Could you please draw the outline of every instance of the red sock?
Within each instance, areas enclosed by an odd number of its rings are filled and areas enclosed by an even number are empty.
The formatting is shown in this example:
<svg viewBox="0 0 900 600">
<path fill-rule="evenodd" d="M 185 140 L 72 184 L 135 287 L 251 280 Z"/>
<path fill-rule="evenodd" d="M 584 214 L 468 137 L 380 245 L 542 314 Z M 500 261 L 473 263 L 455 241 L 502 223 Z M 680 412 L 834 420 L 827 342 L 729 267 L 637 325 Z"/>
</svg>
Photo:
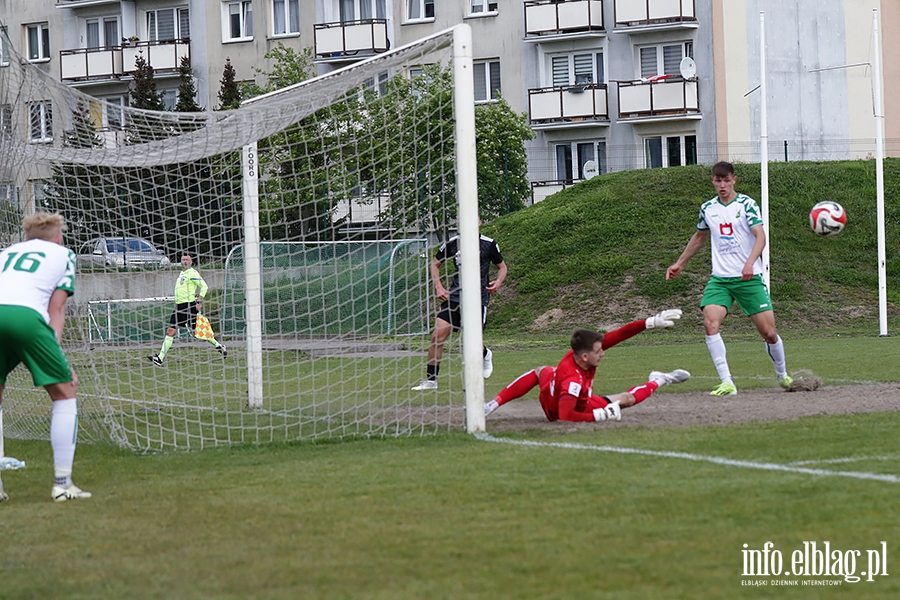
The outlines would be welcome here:
<svg viewBox="0 0 900 600">
<path fill-rule="evenodd" d="M 495 399 L 500 406 L 512 400 L 522 397 L 532 389 L 539 384 L 538 377 L 534 369 L 520 376 L 507 386 L 497 395 Z"/>
<path fill-rule="evenodd" d="M 635 405 L 650 397 L 658 388 L 659 384 L 653 381 L 649 381 L 646 383 L 629 389 L 628 391 L 635 399 Z"/>
</svg>

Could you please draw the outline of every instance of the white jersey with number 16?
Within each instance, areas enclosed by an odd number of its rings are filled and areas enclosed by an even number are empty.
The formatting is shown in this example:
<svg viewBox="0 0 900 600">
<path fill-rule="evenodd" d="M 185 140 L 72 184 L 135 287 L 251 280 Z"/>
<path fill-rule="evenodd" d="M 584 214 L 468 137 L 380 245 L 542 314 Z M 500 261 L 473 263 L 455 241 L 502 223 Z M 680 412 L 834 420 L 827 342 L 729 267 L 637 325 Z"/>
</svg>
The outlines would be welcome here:
<svg viewBox="0 0 900 600">
<path fill-rule="evenodd" d="M 31 308 L 43 316 L 48 325 L 50 321 L 48 310 L 49 299 L 56 289 L 62 289 L 70 295 L 74 294 L 75 256 L 71 250 L 54 242 L 37 239 L 33 239 L 13 245 L 0 252 L 0 305 L 11 305 Z"/>
</svg>

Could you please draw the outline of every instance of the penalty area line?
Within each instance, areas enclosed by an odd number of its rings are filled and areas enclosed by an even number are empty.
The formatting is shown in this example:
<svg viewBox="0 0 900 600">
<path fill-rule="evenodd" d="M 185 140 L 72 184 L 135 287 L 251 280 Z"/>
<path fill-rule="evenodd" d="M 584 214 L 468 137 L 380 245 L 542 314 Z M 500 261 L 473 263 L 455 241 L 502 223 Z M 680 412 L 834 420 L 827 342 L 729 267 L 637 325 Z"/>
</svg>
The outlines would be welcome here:
<svg viewBox="0 0 900 600">
<path fill-rule="evenodd" d="M 486 433 L 478 433 L 473 436 L 482 441 L 522 446 L 541 447 L 546 447 L 616 453 L 680 459 L 698 462 L 706 462 L 726 466 L 771 471 L 776 471 L 820 476 L 843 477 L 864 480 L 870 480 L 894 483 L 900 483 L 900 476 L 885 474 L 849 471 L 835 471 L 824 469 L 816 469 L 782 464 L 735 460 L 722 457 L 701 455 L 681 452 L 648 450 L 643 449 L 555 442 L 543 442 L 505 438 L 498 438 Z"/>
</svg>

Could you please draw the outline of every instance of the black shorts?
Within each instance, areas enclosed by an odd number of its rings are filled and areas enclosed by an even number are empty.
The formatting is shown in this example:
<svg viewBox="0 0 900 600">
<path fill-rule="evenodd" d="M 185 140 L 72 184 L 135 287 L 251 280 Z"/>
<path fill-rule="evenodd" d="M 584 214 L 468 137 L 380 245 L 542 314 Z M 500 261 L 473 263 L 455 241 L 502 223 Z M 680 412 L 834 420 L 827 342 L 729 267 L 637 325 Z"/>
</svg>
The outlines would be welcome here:
<svg viewBox="0 0 900 600">
<path fill-rule="evenodd" d="M 450 323 L 454 330 L 461 329 L 462 321 L 461 307 L 460 303 L 452 303 L 448 300 L 443 302 L 437 314 L 437 318 Z M 486 322 L 487 307 L 482 306 L 482 330 L 484 330 Z"/>
<path fill-rule="evenodd" d="M 196 303 L 192 302 L 176 304 L 175 311 L 171 314 L 169 321 L 169 326 L 173 328 L 184 327 L 192 331 L 195 327 L 195 321 L 197 313 Z"/>
</svg>

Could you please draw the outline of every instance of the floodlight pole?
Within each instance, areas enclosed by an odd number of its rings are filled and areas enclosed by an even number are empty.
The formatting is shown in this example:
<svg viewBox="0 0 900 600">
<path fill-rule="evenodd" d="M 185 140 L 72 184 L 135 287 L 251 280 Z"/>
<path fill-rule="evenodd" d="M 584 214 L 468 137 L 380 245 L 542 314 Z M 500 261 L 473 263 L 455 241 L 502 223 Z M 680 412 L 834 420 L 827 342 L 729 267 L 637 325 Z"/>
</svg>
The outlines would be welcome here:
<svg viewBox="0 0 900 600">
<path fill-rule="evenodd" d="M 769 219 L 769 191 L 768 158 L 766 66 L 765 21 L 765 11 L 760 11 L 760 128 L 760 154 L 761 176 L 761 206 L 764 236 L 766 236 L 766 244 L 763 249 L 762 255 L 763 265 L 763 283 L 771 295 L 770 280 L 770 244 L 771 246 Z"/>
<path fill-rule="evenodd" d="M 879 31 L 879 19 L 878 10 L 876 7 L 873 11 L 873 32 L 874 48 L 873 71 L 874 104 L 876 135 L 877 231 L 879 288 L 879 309 L 880 337 L 888 337 L 887 320 L 886 261 L 884 192 L 883 156 L 884 114 L 881 91 L 881 49 Z"/>
</svg>

